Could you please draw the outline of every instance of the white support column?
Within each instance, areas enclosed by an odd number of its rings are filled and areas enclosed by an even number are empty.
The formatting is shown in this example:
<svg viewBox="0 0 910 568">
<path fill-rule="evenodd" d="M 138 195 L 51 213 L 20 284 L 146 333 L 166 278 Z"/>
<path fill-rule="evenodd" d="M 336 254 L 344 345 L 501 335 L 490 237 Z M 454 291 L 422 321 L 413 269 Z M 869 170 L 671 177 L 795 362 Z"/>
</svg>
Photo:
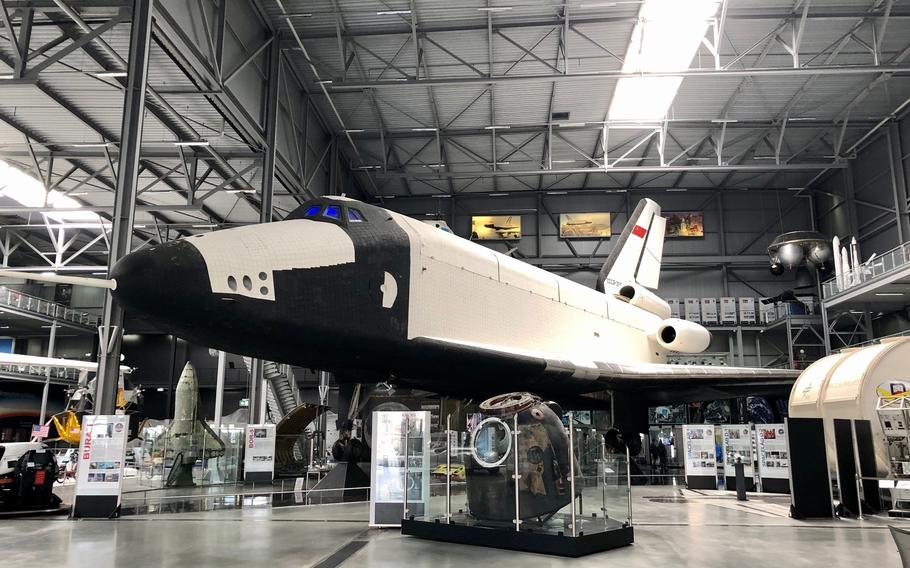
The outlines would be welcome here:
<svg viewBox="0 0 910 568">
<path fill-rule="evenodd" d="M 216 378 L 215 405 L 214 415 L 214 429 L 217 433 L 220 429 L 223 412 L 223 398 L 225 378 L 226 355 L 224 351 L 218 351 L 218 363 Z"/>
<path fill-rule="evenodd" d="M 44 425 L 47 417 L 47 406 L 49 393 L 51 369 L 48 367 L 45 372 L 45 383 L 43 389 L 41 403 L 40 414 L 38 424 Z M 51 326 L 47 354 L 47 358 L 53 358 L 55 354 L 55 348 L 57 328 L 58 326 L 56 322 L 53 322 Z"/>
</svg>

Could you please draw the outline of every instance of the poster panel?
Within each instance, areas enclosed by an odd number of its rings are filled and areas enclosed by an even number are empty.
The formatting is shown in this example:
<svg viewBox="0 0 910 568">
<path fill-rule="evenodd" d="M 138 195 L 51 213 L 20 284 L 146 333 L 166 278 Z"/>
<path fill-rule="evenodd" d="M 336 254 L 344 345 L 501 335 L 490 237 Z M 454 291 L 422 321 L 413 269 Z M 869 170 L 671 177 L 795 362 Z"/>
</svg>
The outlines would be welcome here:
<svg viewBox="0 0 910 568">
<path fill-rule="evenodd" d="M 785 424 L 762 424 L 756 426 L 756 433 L 758 453 L 759 472 L 761 479 L 789 479 L 789 457 Z"/>
<path fill-rule="evenodd" d="M 699 212 L 663 212 L 666 219 L 666 237 L 704 237 L 704 222 L 703 213 Z"/>
<path fill-rule="evenodd" d="M 472 225 L 471 240 L 489 240 L 520 239 L 522 235 L 521 215 L 511 215 L 509 216 L 472 216 Z"/>
<path fill-rule="evenodd" d="M 559 238 L 607 238 L 611 236 L 611 213 L 607 212 L 591 212 L 587 213 L 559 214 Z"/>
<path fill-rule="evenodd" d="M 244 461 L 244 479 L 251 481 L 259 481 L 266 478 L 270 480 L 273 476 L 275 458 L 276 426 L 272 424 L 247 425 L 246 430 Z"/>
<path fill-rule="evenodd" d="M 82 496 L 116 496 L 119 504 L 122 485 L 125 454 L 128 431 L 128 417 L 124 415 L 85 415 L 82 422 L 80 448 L 79 449 L 75 492 L 77 499 Z"/>
<path fill-rule="evenodd" d="M 750 478 L 754 476 L 753 458 L 753 439 L 751 427 L 748 425 L 722 425 L 722 446 L 723 450 L 725 475 L 732 478 L 737 457 L 740 457 L 744 466 L 744 474 L 746 478 Z"/>
<path fill-rule="evenodd" d="M 685 444 L 685 473 L 687 477 L 696 476 L 711 476 L 716 477 L 717 468 L 715 446 L 715 425 L 683 425 Z"/>
</svg>

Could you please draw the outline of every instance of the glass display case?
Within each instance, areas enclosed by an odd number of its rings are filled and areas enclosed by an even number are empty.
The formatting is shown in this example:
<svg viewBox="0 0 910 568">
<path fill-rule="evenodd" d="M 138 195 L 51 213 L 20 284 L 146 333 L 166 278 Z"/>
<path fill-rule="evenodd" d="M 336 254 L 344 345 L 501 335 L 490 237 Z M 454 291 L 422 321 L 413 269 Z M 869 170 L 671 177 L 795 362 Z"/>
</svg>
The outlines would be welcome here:
<svg viewBox="0 0 910 568">
<path fill-rule="evenodd" d="M 584 471 L 575 452 L 578 427 L 567 428 L 563 425 L 559 408 L 528 393 L 513 393 L 489 399 L 480 405 L 481 413 L 468 415 L 464 425 L 454 425 L 451 416 L 446 418 L 446 428 L 432 434 L 432 459 L 424 463 L 423 472 L 432 478 L 429 497 L 423 514 L 409 502 L 402 508 L 409 512 L 402 523 L 402 533 L 431 539 L 574 557 L 633 543 L 628 454 L 609 454 L 600 435 L 598 455 L 586 455 Z M 585 451 L 591 453 L 590 439 Z M 570 412 L 568 423 L 575 424 Z"/>
<path fill-rule="evenodd" d="M 242 467 L 244 425 L 221 425 L 217 433 L 222 444 L 213 444 L 210 437 L 194 433 L 182 440 L 179 447 L 174 447 L 168 434 L 168 423 L 143 428 L 139 439 L 128 447 L 128 462 L 134 463 L 137 470 L 137 489 L 161 488 L 193 485 L 198 486 L 234 483 L 239 480 Z M 186 471 L 181 475 L 173 465 L 182 461 Z M 194 458 L 191 464 L 183 458 L 190 454 Z"/>
<path fill-rule="evenodd" d="M 372 441 L 370 519 L 370 526 L 377 527 L 399 526 L 403 517 L 408 514 L 426 515 L 430 490 L 430 411 L 374 411 L 372 419 Z"/>
</svg>

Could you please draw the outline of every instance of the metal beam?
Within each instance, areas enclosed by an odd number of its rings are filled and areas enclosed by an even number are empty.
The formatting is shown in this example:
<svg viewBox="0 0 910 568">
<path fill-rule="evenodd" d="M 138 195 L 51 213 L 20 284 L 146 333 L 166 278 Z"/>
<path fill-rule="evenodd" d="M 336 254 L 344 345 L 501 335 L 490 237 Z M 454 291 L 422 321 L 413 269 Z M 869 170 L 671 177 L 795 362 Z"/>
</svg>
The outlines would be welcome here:
<svg viewBox="0 0 910 568">
<path fill-rule="evenodd" d="M 142 140 L 152 22 L 152 12 L 153 0 L 134 0 L 129 49 L 128 67 L 121 133 L 121 156 L 115 200 L 116 200 L 108 266 L 108 275 L 119 260 L 131 252 L 133 223 L 135 212 L 139 163 L 139 150 Z M 108 290 L 105 299 L 101 328 L 98 379 L 93 410 L 94 414 L 113 414 L 116 407 L 124 311 Z"/>
<path fill-rule="evenodd" d="M 488 77 L 437 77 L 433 78 L 365 81 L 333 81 L 324 84 L 328 93 L 337 93 L 380 88 L 395 88 L 421 86 L 439 86 L 485 85 L 493 83 L 527 83 L 561 81 L 575 81 L 582 82 L 594 80 L 619 79 L 631 75 L 620 70 L 589 73 L 518 75 L 496 75 Z M 904 65 L 827 65 L 823 66 L 747 68 L 737 69 L 693 69 L 675 72 L 644 72 L 634 73 L 635 77 L 677 77 L 693 79 L 723 77 L 761 77 L 833 75 L 838 76 L 880 74 L 910 74 L 910 66 Z"/>
</svg>

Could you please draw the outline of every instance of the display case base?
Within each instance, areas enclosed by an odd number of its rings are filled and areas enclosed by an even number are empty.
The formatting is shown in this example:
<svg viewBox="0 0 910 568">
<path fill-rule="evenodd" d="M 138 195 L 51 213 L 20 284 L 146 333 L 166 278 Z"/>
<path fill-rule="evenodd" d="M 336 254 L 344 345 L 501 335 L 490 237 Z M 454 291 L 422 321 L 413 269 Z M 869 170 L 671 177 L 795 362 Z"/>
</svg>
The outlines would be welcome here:
<svg viewBox="0 0 910 568">
<path fill-rule="evenodd" d="M 595 532 L 579 535 L 575 537 L 563 535 L 529 531 L 513 531 L 461 524 L 407 519 L 402 519 L 401 534 L 432 540 L 519 551 L 569 557 L 579 557 L 632 544 L 634 540 L 633 526 L 626 526 L 603 532 Z"/>
</svg>

